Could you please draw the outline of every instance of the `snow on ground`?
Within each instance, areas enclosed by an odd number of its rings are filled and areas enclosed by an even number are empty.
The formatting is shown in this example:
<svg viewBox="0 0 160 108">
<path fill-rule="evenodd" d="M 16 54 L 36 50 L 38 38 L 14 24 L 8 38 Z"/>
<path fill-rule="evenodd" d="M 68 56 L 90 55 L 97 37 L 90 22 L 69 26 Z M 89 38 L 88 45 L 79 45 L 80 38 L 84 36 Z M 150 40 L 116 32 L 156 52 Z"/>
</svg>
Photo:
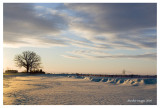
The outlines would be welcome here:
<svg viewBox="0 0 160 108">
<path fill-rule="evenodd" d="M 4 75 L 4 80 L 3 78 L 4 83 L 3 92 L 4 96 L 3 97 L 3 101 L 4 105 L 140 105 L 138 104 L 147 105 L 153 105 L 157 104 L 157 83 L 156 85 L 157 80 L 152 78 L 153 79 L 138 79 L 116 78 L 111 78 L 89 77 L 82 77 L 70 76 L 66 77 L 66 76 L 43 75 L 14 75 Z"/>
</svg>

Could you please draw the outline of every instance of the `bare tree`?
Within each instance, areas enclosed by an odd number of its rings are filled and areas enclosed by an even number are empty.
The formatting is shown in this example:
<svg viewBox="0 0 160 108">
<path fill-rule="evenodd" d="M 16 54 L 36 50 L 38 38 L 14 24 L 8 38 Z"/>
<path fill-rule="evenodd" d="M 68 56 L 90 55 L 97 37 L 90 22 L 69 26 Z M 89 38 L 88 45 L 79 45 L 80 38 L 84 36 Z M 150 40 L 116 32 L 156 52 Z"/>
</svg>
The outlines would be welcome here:
<svg viewBox="0 0 160 108">
<path fill-rule="evenodd" d="M 15 56 L 14 60 L 16 64 L 18 67 L 22 67 L 26 68 L 27 72 L 30 72 L 28 71 L 32 72 L 32 69 L 36 69 L 40 67 L 41 61 L 41 60 L 40 56 L 35 53 L 36 52 L 30 51 L 25 51 L 23 52 L 21 53 L 23 54 L 19 54 Z"/>
</svg>

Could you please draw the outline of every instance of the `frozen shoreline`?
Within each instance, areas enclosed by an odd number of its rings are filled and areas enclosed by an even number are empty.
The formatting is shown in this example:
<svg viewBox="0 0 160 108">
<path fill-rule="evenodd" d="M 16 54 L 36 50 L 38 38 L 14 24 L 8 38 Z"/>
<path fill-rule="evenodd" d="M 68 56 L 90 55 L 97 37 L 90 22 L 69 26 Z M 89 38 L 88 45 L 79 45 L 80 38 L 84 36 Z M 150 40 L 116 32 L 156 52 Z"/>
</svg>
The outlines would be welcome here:
<svg viewBox="0 0 160 108">
<path fill-rule="evenodd" d="M 3 100 L 4 105 L 156 105 L 157 103 L 157 85 L 154 79 L 152 79 L 151 83 L 154 83 L 152 84 L 145 84 L 144 80 L 129 79 L 125 79 L 125 81 L 121 81 L 124 79 L 121 79 L 117 80 L 112 78 L 104 79 L 85 77 L 68 76 L 70 77 L 63 76 L 41 75 L 31 76 L 23 75 L 21 76 L 4 76 L 3 82 L 4 81 L 3 93 L 4 95 Z M 132 82 L 135 82 L 136 86 L 132 86 L 131 83 L 135 84 Z M 118 84 L 116 83 L 121 83 L 119 82 L 123 82 L 122 84 Z M 109 82 L 114 82 L 112 83 Z"/>
</svg>

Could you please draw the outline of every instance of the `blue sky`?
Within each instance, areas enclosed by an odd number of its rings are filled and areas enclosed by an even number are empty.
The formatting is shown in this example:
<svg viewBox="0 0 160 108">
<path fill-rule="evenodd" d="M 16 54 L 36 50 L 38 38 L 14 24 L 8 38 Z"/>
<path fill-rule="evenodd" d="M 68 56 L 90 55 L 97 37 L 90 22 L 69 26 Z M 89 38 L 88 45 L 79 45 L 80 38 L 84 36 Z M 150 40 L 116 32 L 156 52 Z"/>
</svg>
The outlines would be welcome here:
<svg viewBox="0 0 160 108">
<path fill-rule="evenodd" d="M 121 74 L 124 68 L 128 74 L 156 74 L 157 50 L 157 11 L 157 7 L 155 3 L 93 3 L 88 4 L 84 3 L 79 4 L 75 3 L 65 3 L 67 4 L 59 3 L 34 3 L 30 4 L 26 3 L 25 4 L 21 3 L 15 4 L 4 3 L 4 26 L 4 34 L 3 38 L 4 46 L 4 69 L 17 69 L 21 71 L 25 69 L 20 69 L 15 67 L 13 59 L 15 55 L 27 50 L 35 51 L 37 54 L 41 56 L 43 69 L 47 72 L 57 73 L 62 72 L 69 72 L 92 73 Z"/>
</svg>

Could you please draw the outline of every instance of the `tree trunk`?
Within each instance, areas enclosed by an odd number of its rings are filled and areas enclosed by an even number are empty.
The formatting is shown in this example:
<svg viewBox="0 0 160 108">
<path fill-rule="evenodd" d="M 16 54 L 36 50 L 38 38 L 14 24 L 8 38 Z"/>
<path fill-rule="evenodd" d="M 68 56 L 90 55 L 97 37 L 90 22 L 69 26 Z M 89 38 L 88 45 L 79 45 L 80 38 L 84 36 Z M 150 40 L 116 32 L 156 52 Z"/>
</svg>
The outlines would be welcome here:
<svg viewBox="0 0 160 108">
<path fill-rule="evenodd" d="M 27 67 L 27 74 L 29 71 L 29 67 Z"/>
</svg>

